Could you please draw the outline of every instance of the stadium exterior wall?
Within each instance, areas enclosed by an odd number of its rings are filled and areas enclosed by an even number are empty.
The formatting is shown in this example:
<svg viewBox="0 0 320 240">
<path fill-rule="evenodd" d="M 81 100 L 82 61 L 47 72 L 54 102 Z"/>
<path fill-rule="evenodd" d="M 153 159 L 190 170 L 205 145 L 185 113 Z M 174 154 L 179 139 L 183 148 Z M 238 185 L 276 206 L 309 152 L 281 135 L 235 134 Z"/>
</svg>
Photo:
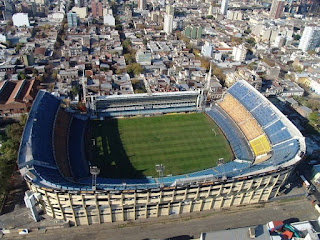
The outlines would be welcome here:
<svg viewBox="0 0 320 240">
<path fill-rule="evenodd" d="M 48 215 L 54 218 L 68 221 L 75 226 L 111 222 L 118 222 L 179 214 L 186 213 L 210 210 L 217 210 L 237 206 L 263 202 L 275 197 L 278 193 L 281 186 L 284 184 L 293 168 L 294 167 L 254 176 L 240 177 L 229 180 L 200 184 L 196 186 L 186 186 L 162 188 L 149 190 L 133 191 L 88 191 L 84 192 L 62 191 L 40 187 L 32 183 L 27 181 L 30 189 L 34 192 L 40 193 L 42 197 L 40 202 Z"/>
</svg>

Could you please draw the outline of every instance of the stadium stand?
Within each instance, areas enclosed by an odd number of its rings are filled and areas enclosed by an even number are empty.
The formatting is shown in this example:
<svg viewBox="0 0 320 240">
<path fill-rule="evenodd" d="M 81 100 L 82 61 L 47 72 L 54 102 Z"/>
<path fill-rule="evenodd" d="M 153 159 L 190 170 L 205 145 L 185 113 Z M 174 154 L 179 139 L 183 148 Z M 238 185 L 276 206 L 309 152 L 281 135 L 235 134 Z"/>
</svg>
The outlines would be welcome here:
<svg viewBox="0 0 320 240">
<path fill-rule="evenodd" d="M 250 141 L 250 145 L 256 155 L 260 155 L 272 150 L 272 157 L 267 162 L 275 165 L 280 164 L 293 158 L 298 152 L 300 147 L 298 139 L 292 139 L 292 136 L 282 120 L 283 116 L 276 113 L 276 111 L 267 100 L 266 102 L 263 97 L 260 97 L 256 90 L 251 90 L 249 86 L 243 81 L 239 81 L 232 86 L 227 92 L 237 99 L 252 115 L 258 122 L 261 126 L 266 135 L 262 135 L 255 139 Z M 270 140 L 271 146 L 269 144 L 268 139 Z"/>
<path fill-rule="evenodd" d="M 291 136 L 289 132 L 281 120 L 278 120 L 264 129 L 264 130 L 268 136 L 272 144 L 276 144 L 289 139 Z"/>
<path fill-rule="evenodd" d="M 84 148 L 84 135 L 86 123 L 86 121 L 84 121 L 75 117 L 73 117 L 70 128 L 69 141 L 69 155 L 71 168 L 73 175 L 76 179 L 88 177 L 89 175 L 89 166 L 87 161 L 85 157 Z"/>
<path fill-rule="evenodd" d="M 72 117 L 73 116 L 69 113 L 60 108 L 58 111 L 54 126 L 54 154 L 57 165 L 61 172 L 63 176 L 68 177 L 72 177 L 69 161 L 68 152 L 68 142 L 69 130 Z"/>
<path fill-rule="evenodd" d="M 35 99 L 28 117 L 21 141 L 18 158 L 19 170 L 26 180 L 32 193 L 37 193 L 46 214 L 54 218 L 68 222 L 72 225 L 88 225 L 109 222 L 120 222 L 187 213 L 198 211 L 229 208 L 233 206 L 264 202 L 276 197 L 281 187 L 285 184 L 287 179 L 294 167 L 303 157 L 306 148 L 304 138 L 299 131 L 288 119 L 254 88 L 246 82 L 241 80 L 227 90 L 227 95 L 232 95 L 235 103 L 245 111 L 245 122 L 258 126 L 263 133 L 249 142 L 238 124 L 242 116 L 238 116 L 238 121 L 233 120 L 218 104 L 205 110 L 207 115 L 216 122 L 228 140 L 237 159 L 222 165 L 196 172 L 175 176 L 169 176 L 161 178 L 127 179 L 114 179 L 98 177 L 96 186 L 92 186 L 92 179 L 88 176 L 88 165 L 83 154 L 84 140 L 83 136 L 86 126 L 86 119 L 98 115 L 87 115 L 65 114 L 60 107 L 60 100 L 46 92 L 40 91 Z M 135 113 L 129 110 L 123 112 L 119 111 L 114 112 L 115 116 L 127 116 Z M 174 111 L 174 106 L 169 108 L 151 110 L 163 113 Z M 184 108 L 202 111 L 192 102 L 193 106 L 179 108 L 179 112 Z M 269 150 L 270 150 L 266 156 L 254 157 L 253 150 L 257 155 Z M 71 174 L 77 178 L 66 178 L 62 175 Z M 248 121 L 248 115 L 253 119 L 255 123 Z M 150 109 L 142 109 L 147 113 L 151 113 Z M 63 139 L 61 144 L 57 142 L 59 137 Z M 70 173 L 65 168 L 69 163 Z M 150 100 L 152 96 L 141 96 Z M 190 101 L 194 102 L 196 98 L 191 97 Z M 64 164 L 63 157 L 67 157 Z M 176 107 L 180 106 L 177 100 Z M 263 118 L 264 113 L 268 116 Z"/>
<path fill-rule="evenodd" d="M 42 101 L 38 104 L 33 120 L 37 124 L 33 124 L 31 136 L 32 152 L 33 159 L 41 162 L 45 164 L 53 166 L 56 165 L 53 154 L 53 145 L 52 141 L 53 131 L 53 127 L 55 119 L 55 115 L 58 109 L 60 104 L 60 100 L 51 95 L 46 93 L 44 96 L 46 96 L 46 101 Z"/>
<path fill-rule="evenodd" d="M 295 154 L 296 156 L 300 148 L 299 143 L 300 142 L 296 139 L 290 139 L 292 140 L 285 141 L 281 143 L 274 146 L 273 147 L 273 154 L 271 158 L 267 161 L 274 165 L 278 165 L 284 162 L 294 158 Z"/>
<path fill-rule="evenodd" d="M 298 155 L 300 148 L 300 140 L 292 137 L 288 127 L 288 123 L 282 120 L 283 116 L 264 103 L 264 99 L 256 93 L 251 94 L 252 90 L 245 83 L 232 85 L 222 104 L 216 105 L 206 111 L 207 115 L 216 122 L 225 135 L 229 142 L 236 158 L 242 160 L 227 163 L 223 165 L 197 172 L 176 176 L 169 176 L 161 178 L 129 179 L 119 179 L 97 178 L 97 189 L 103 190 L 108 189 L 118 190 L 156 188 L 160 182 L 166 186 L 170 186 L 179 179 L 182 183 L 186 179 L 206 179 L 210 176 L 218 177 L 234 177 L 247 174 L 290 161 Z M 60 100 L 48 93 L 40 91 L 31 109 L 24 132 L 20 148 L 18 162 L 20 170 L 25 173 L 29 172 L 37 176 L 33 181 L 40 185 L 61 189 L 74 190 L 91 190 L 91 180 L 89 173 L 89 167 L 84 154 L 84 135 L 87 117 L 72 115 L 59 108 Z M 271 159 L 251 165 L 254 159 L 253 151 L 257 155 L 271 151 Z M 259 110 L 248 104 L 243 104 L 246 95 L 260 97 L 257 101 Z M 265 127 L 262 129 L 255 120 L 255 116 L 261 116 L 261 111 L 267 111 L 271 117 L 259 122 Z M 260 135 L 254 138 L 248 134 L 250 126 L 252 132 L 252 125 L 259 127 Z M 246 141 L 245 131 L 252 141 Z M 248 127 L 242 132 L 241 124 Z M 73 180 L 64 177 L 74 176 Z M 231 112 L 235 107 L 238 111 Z M 273 146 L 268 143 L 269 138 Z M 59 144 L 58 139 L 63 139 Z M 223 111 L 222 107 L 228 110 Z M 247 122 L 248 126 L 242 123 Z M 251 109 L 251 114 L 247 110 Z"/>
<path fill-rule="evenodd" d="M 207 113 L 218 125 L 225 135 L 226 136 L 237 159 L 253 161 L 254 157 L 246 140 L 244 135 L 243 134 L 237 127 L 230 117 L 217 105 L 211 108 Z"/>
<path fill-rule="evenodd" d="M 263 134 L 255 139 L 250 141 L 250 145 L 254 152 L 256 156 L 262 155 L 269 152 L 271 149 L 270 145 L 269 144 L 268 140 L 265 134 Z"/>
<path fill-rule="evenodd" d="M 254 139 L 263 134 L 262 130 L 259 126 L 256 121 L 246 109 L 233 97 L 229 94 L 226 94 L 223 100 L 217 103 L 221 106 L 221 107 L 236 123 L 240 128 L 246 137 L 249 141 Z"/>
<path fill-rule="evenodd" d="M 88 97 L 87 101 L 88 105 L 88 110 L 93 112 L 99 116 L 113 116 L 111 117 L 134 115 L 144 115 L 160 113 L 181 112 L 185 112 L 196 111 L 199 103 L 200 93 L 193 91 L 181 91 L 179 92 L 153 93 L 152 95 L 146 93 L 140 94 L 117 95 L 107 96 L 102 96 Z"/>
<path fill-rule="evenodd" d="M 251 113 L 259 123 L 262 127 L 263 127 L 269 124 L 278 119 L 277 116 L 271 108 L 266 104 L 261 104 L 252 110 Z"/>
</svg>

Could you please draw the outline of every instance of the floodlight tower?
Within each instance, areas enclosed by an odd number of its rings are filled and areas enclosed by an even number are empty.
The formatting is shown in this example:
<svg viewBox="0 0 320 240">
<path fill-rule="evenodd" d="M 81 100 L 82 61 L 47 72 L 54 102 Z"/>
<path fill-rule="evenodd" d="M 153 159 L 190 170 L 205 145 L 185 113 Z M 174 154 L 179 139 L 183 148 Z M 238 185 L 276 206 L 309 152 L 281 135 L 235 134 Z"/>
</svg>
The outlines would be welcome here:
<svg viewBox="0 0 320 240">
<path fill-rule="evenodd" d="M 216 165 L 221 166 L 223 166 L 223 173 L 222 180 L 225 180 L 226 178 L 226 176 L 224 164 L 224 158 L 219 158 L 218 160 L 218 164 Z"/>
<path fill-rule="evenodd" d="M 98 174 L 99 176 L 100 170 L 97 166 L 90 166 L 90 172 L 92 176 L 92 190 L 94 190 L 95 192 L 96 188 L 96 179 Z"/>
<path fill-rule="evenodd" d="M 165 166 L 162 164 L 156 164 L 155 167 L 156 170 L 159 174 L 160 183 L 160 187 L 163 187 L 164 185 L 162 181 L 163 177 L 163 173 L 165 169 Z"/>
</svg>

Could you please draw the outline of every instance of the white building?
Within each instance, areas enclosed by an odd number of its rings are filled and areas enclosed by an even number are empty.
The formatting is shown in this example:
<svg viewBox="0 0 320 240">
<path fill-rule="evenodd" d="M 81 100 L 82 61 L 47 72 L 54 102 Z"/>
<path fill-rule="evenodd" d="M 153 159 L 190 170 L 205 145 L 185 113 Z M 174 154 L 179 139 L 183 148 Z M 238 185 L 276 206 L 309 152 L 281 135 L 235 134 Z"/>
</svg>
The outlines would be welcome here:
<svg viewBox="0 0 320 240">
<path fill-rule="evenodd" d="M 113 15 L 113 12 L 111 8 L 104 8 L 103 11 L 103 16 L 108 15 Z"/>
<path fill-rule="evenodd" d="M 48 14 L 48 19 L 49 21 L 59 23 L 63 21 L 64 17 L 65 14 L 62 12 L 54 12 L 50 14 Z"/>
<path fill-rule="evenodd" d="M 72 12 L 75 12 L 80 19 L 85 19 L 87 16 L 87 8 L 85 7 L 80 7 L 82 8 L 78 7 L 73 7 L 72 10 Z"/>
<path fill-rule="evenodd" d="M 5 43 L 7 40 L 6 35 L 2 34 L 0 34 L 0 42 L 1 42 Z"/>
<path fill-rule="evenodd" d="M 30 25 L 28 17 L 28 14 L 26 13 L 17 13 L 12 16 L 13 25 L 17 27 L 21 27 L 24 26 L 29 27 Z"/>
<path fill-rule="evenodd" d="M 107 14 L 108 15 L 104 15 L 104 24 L 110 26 L 115 26 L 115 17 L 114 19 L 113 15 Z"/>
<path fill-rule="evenodd" d="M 243 45 L 239 45 L 238 47 L 234 47 L 233 50 L 232 55 L 235 61 L 239 61 L 241 62 L 245 61 L 247 52 L 247 48 Z"/>
<path fill-rule="evenodd" d="M 319 80 L 313 79 L 311 79 L 310 84 L 309 86 L 312 91 L 319 95 L 320 95 L 320 84 Z"/>
<path fill-rule="evenodd" d="M 208 14 L 206 15 L 215 15 L 219 13 L 219 8 L 217 7 L 215 7 L 210 4 L 208 11 Z"/>
<path fill-rule="evenodd" d="M 171 15 L 173 16 L 174 14 L 174 7 L 170 5 L 167 5 L 166 8 L 166 14 Z"/>
<path fill-rule="evenodd" d="M 220 13 L 224 15 L 227 15 L 228 7 L 228 0 L 222 0 L 221 3 Z"/>
<path fill-rule="evenodd" d="M 227 11 L 227 19 L 230 20 L 241 20 L 243 19 L 243 15 L 241 11 Z"/>
<path fill-rule="evenodd" d="M 35 2 L 36 4 L 40 4 L 44 5 L 48 3 L 47 2 L 46 0 L 34 0 L 29 2 Z"/>
<path fill-rule="evenodd" d="M 171 34 L 173 29 L 173 16 L 171 15 L 167 15 L 167 13 L 164 17 L 164 23 L 163 28 L 164 32 L 168 33 L 166 34 Z"/>
<path fill-rule="evenodd" d="M 320 45 L 320 27 L 312 26 L 306 26 L 304 30 L 302 36 L 300 40 L 299 46 L 298 48 L 305 52 L 311 50 L 313 50 Z"/>
<path fill-rule="evenodd" d="M 138 0 L 138 9 L 141 10 L 145 10 L 146 8 L 146 0 Z"/>
<path fill-rule="evenodd" d="M 285 42 L 285 37 L 281 36 L 283 35 L 278 35 L 275 39 L 273 43 L 273 47 L 280 48 L 283 46 L 284 46 Z"/>
<path fill-rule="evenodd" d="M 203 47 L 202 45 L 201 54 L 204 58 L 205 57 L 211 58 L 213 55 L 213 53 L 214 45 L 208 42 L 205 42 L 205 44 Z"/>
</svg>

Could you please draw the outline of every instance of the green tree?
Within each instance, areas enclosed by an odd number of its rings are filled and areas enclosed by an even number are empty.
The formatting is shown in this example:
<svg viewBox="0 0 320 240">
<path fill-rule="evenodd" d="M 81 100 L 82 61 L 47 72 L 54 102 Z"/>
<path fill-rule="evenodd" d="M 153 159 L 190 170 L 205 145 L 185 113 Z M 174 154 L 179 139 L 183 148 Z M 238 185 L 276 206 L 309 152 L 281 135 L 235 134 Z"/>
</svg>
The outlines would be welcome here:
<svg viewBox="0 0 320 240">
<path fill-rule="evenodd" d="M 18 75 L 18 79 L 21 80 L 25 79 L 25 74 L 21 72 L 19 72 Z"/>
<path fill-rule="evenodd" d="M 301 36 L 298 34 L 294 34 L 293 37 L 293 39 L 297 41 L 300 40 Z"/>
<path fill-rule="evenodd" d="M 256 42 L 254 38 L 251 37 L 247 39 L 246 38 L 246 42 L 252 46 L 253 48 L 255 46 Z"/>
<path fill-rule="evenodd" d="M 140 74 L 141 73 L 143 73 L 143 68 L 140 64 L 136 63 L 134 63 L 130 65 L 127 65 L 127 73 L 132 76 L 136 76 Z"/>
<path fill-rule="evenodd" d="M 56 81 L 57 79 L 57 74 L 58 74 L 57 70 L 54 70 L 52 73 L 51 78 L 52 76 L 52 79 Z"/>
<path fill-rule="evenodd" d="M 125 39 L 122 43 L 123 48 L 124 48 L 128 50 L 131 48 L 131 43 L 130 39 Z"/>
<path fill-rule="evenodd" d="M 8 189 L 9 185 L 10 176 L 11 176 L 16 165 L 16 161 L 20 144 L 21 137 L 23 132 L 23 129 L 27 119 L 27 115 L 22 115 L 18 123 L 16 123 L 9 125 L 5 128 L 5 134 L 2 138 L 0 152 L 0 197 Z"/>
<path fill-rule="evenodd" d="M 135 60 L 134 55 L 133 57 L 131 53 L 126 53 L 128 54 L 124 54 L 124 57 L 127 65 L 129 65 L 133 63 L 134 63 Z"/>
</svg>

